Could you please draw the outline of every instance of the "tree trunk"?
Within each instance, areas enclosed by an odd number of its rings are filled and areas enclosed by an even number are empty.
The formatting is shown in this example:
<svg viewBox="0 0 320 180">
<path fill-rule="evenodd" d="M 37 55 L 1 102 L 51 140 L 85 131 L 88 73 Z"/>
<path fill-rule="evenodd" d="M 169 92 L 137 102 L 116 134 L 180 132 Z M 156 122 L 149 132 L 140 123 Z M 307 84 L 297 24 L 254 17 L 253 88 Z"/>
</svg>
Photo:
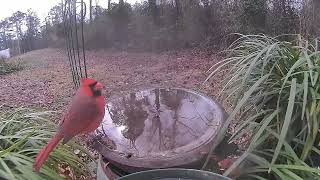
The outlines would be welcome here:
<svg viewBox="0 0 320 180">
<path fill-rule="evenodd" d="M 180 29 L 182 26 L 182 14 L 181 9 L 182 9 L 180 0 L 175 0 L 176 12 L 176 24 L 178 29 Z"/>
<path fill-rule="evenodd" d="M 5 29 L 3 32 L 3 40 L 5 48 L 7 49 L 8 47 L 6 33 Z"/>
<path fill-rule="evenodd" d="M 18 26 L 18 22 L 16 22 L 16 28 L 17 38 L 18 46 L 17 44 L 18 48 L 18 54 L 20 55 L 21 54 L 20 43 L 20 27 Z"/>
<path fill-rule="evenodd" d="M 89 0 L 89 8 L 90 18 L 90 22 L 92 22 L 92 0 Z"/>
<path fill-rule="evenodd" d="M 320 16 L 318 12 L 320 8 L 320 1 L 318 0 L 313 0 L 313 23 L 312 23 L 314 27 L 313 28 L 315 34 L 314 35 L 319 38 L 320 38 Z"/>
<path fill-rule="evenodd" d="M 210 28 L 210 24 L 212 24 L 212 15 L 211 17 L 212 13 L 211 15 L 210 3 L 209 0 L 201 0 L 202 4 L 203 2 L 204 8 L 204 18 L 205 34 L 206 38 L 211 32 Z"/>
<path fill-rule="evenodd" d="M 110 13 L 111 7 L 111 0 L 108 0 L 108 10 Z"/>
<path fill-rule="evenodd" d="M 98 4 L 97 0 L 95 2 L 95 20 L 98 16 Z"/>
<path fill-rule="evenodd" d="M 156 0 L 148 0 L 150 14 L 152 15 L 153 20 L 154 24 L 159 25 L 159 19 L 158 12 L 158 8 L 156 4 Z"/>
</svg>

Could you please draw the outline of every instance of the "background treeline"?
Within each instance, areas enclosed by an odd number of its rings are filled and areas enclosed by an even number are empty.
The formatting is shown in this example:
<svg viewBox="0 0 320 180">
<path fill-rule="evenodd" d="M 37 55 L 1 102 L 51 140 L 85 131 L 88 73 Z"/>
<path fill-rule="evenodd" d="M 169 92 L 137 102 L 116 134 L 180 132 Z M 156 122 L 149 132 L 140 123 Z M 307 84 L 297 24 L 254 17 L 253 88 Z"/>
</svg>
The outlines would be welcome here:
<svg viewBox="0 0 320 180">
<path fill-rule="evenodd" d="M 132 5 L 120 0 L 116 3 L 112 3 L 108 0 L 108 7 L 104 8 L 90 1 L 88 5 L 84 28 L 85 42 L 85 47 L 91 49 L 108 48 L 146 50 L 164 50 L 202 46 L 223 47 L 233 40 L 232 36 L 227 35 L 234 33 L 253 34 L 262 33 L 273 36 L 285 34 L 300 34 L 307 38 L 314 38 L 320 36 L 320 14 L 316 12 L 320 10 L 320 0 L 146 0 L 141 3 L 137 3 Z M 21 53 L 45 47 L 63 47 L 65 44 L 64 40 L 63 19 L 63 12 L 61 4 L 57 4 L 50 11 L 44 22 L 40 22 L 40 20 L 36 13 L 31 9 L 26 12 L 16 12 L 10 17 L 1 20 L 0 25 L 0 49 L 11 48 L 16 53 Z"/>
</svg>

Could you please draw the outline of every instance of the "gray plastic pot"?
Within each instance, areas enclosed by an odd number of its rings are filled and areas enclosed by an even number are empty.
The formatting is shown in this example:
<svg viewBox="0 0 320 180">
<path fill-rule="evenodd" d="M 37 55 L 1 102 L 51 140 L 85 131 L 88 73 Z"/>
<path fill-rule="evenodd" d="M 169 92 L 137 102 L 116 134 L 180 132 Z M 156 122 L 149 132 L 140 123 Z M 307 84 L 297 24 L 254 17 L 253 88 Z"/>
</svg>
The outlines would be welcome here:
<svg viewBox="0 0 320 180">
<path fill-rule="evenodd" d="M 124 176 L 117 179 L 119 180 L 231 180 L 230 178 L 222 176 L 221 175 L 210 172 L 199 170 L 189 169 L 172 168 L 168 169 L 161 169 L 145 171 L 135 173 Z"/>
</svg>

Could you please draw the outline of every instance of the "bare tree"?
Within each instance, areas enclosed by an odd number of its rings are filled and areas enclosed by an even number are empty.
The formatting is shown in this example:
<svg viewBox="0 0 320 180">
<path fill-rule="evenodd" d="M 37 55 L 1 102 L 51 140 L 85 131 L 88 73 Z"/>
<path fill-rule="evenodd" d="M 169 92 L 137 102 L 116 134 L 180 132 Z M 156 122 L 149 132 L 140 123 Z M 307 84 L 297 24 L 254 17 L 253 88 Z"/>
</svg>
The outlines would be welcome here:
<svg viewBox="0 0 320 180">
<path fill-rule="evenodd" d="M 0 22 L 0 46 L 1 50 L 3 48 L 8 48 L 9 46 L 8 42 L 10 39 L 8 37 L 8 33 L 10 26 L 9 19 L 7 18 L 1 21 Z"/>
<path fill-rule="evenodd" d="M 320 16 L 319 12 L 320 8 L 320 1 L 318 0 L 313 0 L 313 15 L 312 20 L 313 18 L 313 24 L 312 22 L 313 26 L 314 33 L 319 39 L 320 37 Z"/>
<path fill-rule="evenodd" d="M 111 0 L 108 0 L 108 10 L 110 13 L 111 7 Z"/>
<path fill-rule="evenodd" d="M 89 10 L 90 18 L 90 22 L 92 22 L 92 0 L 89 0 Z"/>
<path fill-rule="evenodd" d="M 63 11 L 62 6 L 63 5 L 59 4 L 55 6 L 50 9 L 49 13 L 51 21 L 52 24 L 54 25 L 59 24 L 63 22 Z"/>
<path fill-rule="evenodd" d="M 159 18 L 158 7 L 156 3 L 156 0 L 148 0 L 149 7 L 149 11 L 153 19 L 153 21 L 155 25 L 159 25 Z"/>
<path fill-rule="evenodd" d="M 40 20 L 36 13 L 33 10 L 29 9 L 28 10 L 26 16 L 26 22 L 27 30 L 25 36 L 25 47 L 26 51 L 30 51 L 36 48 L 35 45 L 35 41 L 39 38 L 40 32 L 39 33 L 40 24 Z"/>
<path fill-rule="evenodd" d="M 182 17 L 183 17 L 182 14 L 182 9 L 180 0 L 175 0 L 176 14 L 176 24 L 178 29 L 181 29 L 183 24 Z"/>
<path fill-rule="evenodd" d="M 10 22 L 14 27 L 15 25 L 17 38 L 18 46 L 18 53 L 21 54 L 21 49 L 20 42 L 22 34 L 22 32 L 21 27 L 24 20 L 25 20 L 26 14 L 20 11 L 16 11 L 18 12 L 13 13 L 13 15 L 9 18 Z"/>
</svg>

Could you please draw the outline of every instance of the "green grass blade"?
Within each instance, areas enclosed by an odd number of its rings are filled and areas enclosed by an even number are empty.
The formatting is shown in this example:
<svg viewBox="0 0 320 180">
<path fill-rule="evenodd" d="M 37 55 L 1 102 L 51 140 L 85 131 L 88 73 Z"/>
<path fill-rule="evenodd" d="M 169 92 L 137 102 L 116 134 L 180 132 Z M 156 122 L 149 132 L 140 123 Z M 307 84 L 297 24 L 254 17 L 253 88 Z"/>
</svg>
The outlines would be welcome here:
<svg viewBox="0 0 320 180">
<path fill-rule="evenodd" d="M 317 118 L 313 117 L 313 121 L 312 123 L 313 127 L 311 133 L 308 133 L 307 138 L 305 142 L 305 144 L 303 148 L 303 150 L 301 154 L 301 159 L 304 161 L 307 157 L 312 149 L 314 145 L 315 140 L 318 133 L 319 127 Z"/>
<path fill-rule="evenodd" d="M 308 73 L 305 72 L 304 75 L 303 88 L 304 86 L 303 90 L 304 88 L 303 101 L 302 111 L 302 115 L 301 119 L 304 119 L 305 111 L 307 103 L 308 91 Z M 310 128 L 309 131 L 310 133 Z"/>
<path fill-rule="evenodd" d="M 5 172 L 6 172 L 8 177 L 11 177 L 8 179 L 15 179 L 15 177 L 13 173 L 9 167 L 8 168 L 7 162 L 6 164 L 4 160 L 0 158 L 0 162 L 1 166 Z"/>
<path fill-rule="evenodd" d="M 269 115 L 265 120 L 261 122 L 262 124 L 260 128 L 256 134 L 254 136 L 251 142 L 247 151 L 235 162 L 225 171 L 224 175 L 227 176 L 233 171 L 233 169 L 237 167 L 249 154 L 254 148 L 257 144 L 258 139 L 260 138 L 262 134 L 266 129 L 266 128 L 269 124 L 276 116 L 278 112 L 279 111 L 275 111 L 270 115 Z"/>
<path fill-rule="evenodd" d="M 304 56 L 307 61 L 307 64 L 309 68 L 308 67 L 309 70 L 312 87 L 313 86 L 315 85 L 315 82 L 313 78 L 313 71 L 314 65 L 310 59 L 310 58 L 306 51 L 303 51 Z"/>
<path fill-rule="evenodd" d="M 291 171 L 287 169 L 281 169 L 282 172 L 286 174 L 294 180 L 305 180 L 299 176 Z"/>
<path fill-rule="evenodd" d="M 304 171 L 308 172 L 315 173 L 319 174 L 319 178 L 320 176 L 320 169 L 316 168 L 308 167 L 301 165 L 290 165 L 284 164 L 280 164 L 278 165 L 274 165 L 275 168 L 286 169 L 296 170 L 300 171 Z"/>
<path fill-rule="evenodd" d="M 231 122 L 234 118 L 235 116 L 246 102 L 251 95 L 259 86 L 262 83 L 270 76 L 268 75 L 266 75 L 261 78 L 246 92 L 241 100 L 229 117 L 228 117 L 223 126 L 219 132 L 216 139 L 216 142 L 220 142 L 224 137 L 228 127 Z M 219 143 L 214 143 L 211 148 L 208 156 L 202 168 L 203 169 L 205 168 L 209 161 L 214 149 L 215 149 L 218 144 Z"/>
<path fill-rule="evenodd" d="M 250 174 L 247 176 L 258 180 L 268 180 L 268 179 L 257 175 Z"/>
<path fill-rule="evenodd" d="M 273 119 L 277 116 L 278 112 L 278 110 L 275 111 L 266 118 L 265 121 L 262 121 L 263 123 L 259 130 L 254 136 L 251 141 L 250 146 L 249 144 L 249 149 L 253 149 L 256 145 L 256 141 L 260 138 L 262 134 L 266 129 L 266 128 Z"/>
<path fill-rule="evenodd" d="M 295 77 L 292 81 L 290 93 L 289 100 L 286 112 L 284 123 L 280 134 L 280 138 L 276 147 L 274 155 L 271 162 L 271 166 L 274 165 L 274 164 L 277 159 L 284 142 L 288 131 L 289 129 L 290 124 L 293 111 L 295 101 L 296 89 L 296 80 Z M 270 173 L 271 168 L 270 166 L 269 171 Z"/>
</svg>

